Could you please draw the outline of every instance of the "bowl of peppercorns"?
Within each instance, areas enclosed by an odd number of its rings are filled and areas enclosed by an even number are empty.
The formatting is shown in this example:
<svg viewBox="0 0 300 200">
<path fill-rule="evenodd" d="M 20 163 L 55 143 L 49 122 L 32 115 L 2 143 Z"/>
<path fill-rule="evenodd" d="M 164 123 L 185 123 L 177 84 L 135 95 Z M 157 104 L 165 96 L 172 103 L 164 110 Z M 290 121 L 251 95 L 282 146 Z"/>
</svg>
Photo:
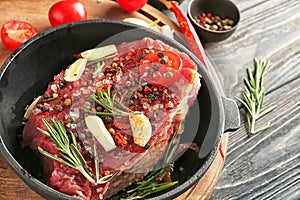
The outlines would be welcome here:
<svg viewBox="0 0 300 200">
<path fill-rule="evenodd" d="M 240 18 L 240 13 L 237 7 L 232 1 L 228 0 L 193 0 L 189 3 L 188 10 L 188 15 L 199 37 L 202 42 L 217 42 L 226 39 L 233 34 L 238 25 Z"/>
</svg>

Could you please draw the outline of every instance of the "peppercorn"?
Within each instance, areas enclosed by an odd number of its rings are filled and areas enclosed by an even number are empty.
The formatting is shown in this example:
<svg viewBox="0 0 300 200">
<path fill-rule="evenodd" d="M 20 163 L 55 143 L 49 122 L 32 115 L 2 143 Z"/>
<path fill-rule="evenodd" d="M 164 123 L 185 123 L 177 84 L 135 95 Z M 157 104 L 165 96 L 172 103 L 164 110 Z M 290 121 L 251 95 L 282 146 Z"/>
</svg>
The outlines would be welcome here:
<svg viewBox="0 0 300 200">
<path fill-rule="evenodd" d="M 58 104 L 57 106 L 56 104 L 56 109 L 57 111 L 62 112 L 63 110 L 63 109 L 62 105 Z"/>
<path fill-rule="evenodd" d="M 164 56 L 165 55 L 161 52 L 159 52 L 158 55 L 159 58 L 163 58 Z"/>
<path fill-rule="evenodd" d="M 154 71 L 158 71 L 159 70 L 159 66 L 156 64 L 154 64 L 153 69 Z"/>
<path fill-rule="evenodd" d="M 234 25 L 234 21 L 226 17 L 221 17 L 217 15 L 215 16 L 210 13 L 201 13 L 200 16 L 194 16 L 195 21 L 201 25 L 203 27 L 210 30 L 217 31 L 221 31 L 228 30 L 232 29 Z"/>
<path fill-rule="evenodd" d="M 105 123 L 111 123 L 113 121 L 112 118 L 113 117 L 107 116 L 103 117 L 104 124 Z"/>
<path fill-rule="evenodd" d="M 151 100 L 152 101 L 154 101 L 156 97 L 155 96 L 153 93 L 151 93 L 147 95 L 147 98 Z"/>
<path fill-rule="evenodd" d="M 164 99 L 169 101 L 170 99 L 171 101 L 171 96 L 167 93 L 164 94 Z"/>
<path fill-rule="evenodd" d="M 66 106 L 70 106 L 72 102 L 70 98 L 69 100 L 68 97 L 64 102 L 65 107 Z"/>
<path fill-rule="evenodd" d="M 74 123 L 76 120 L 77 119 L 73 116 L 68 116 L 66 120 L 67 123 Z"/>
<path fill-rule="evenodd" d="M 166 61 L 164 59 L 160 59 L 160 63 L 162 64 L 166 64 Z"/>
<path fill-rule="evenodd" d="M 65 81 L 64 80 L 60 82 L 59 82 L 58 86 L 60 87 L 58 88 L 63 88 L 65 85 Z"/>
<path fill-rule="evenodd" d="M 38 109 L 42 110 L 43 109 L 43 105 L 40 103 L 38 103 L 37 106 Z"/>
<path fill-rule="evenodd" d="M 87 100 L 84 104 L 84 109 L 89 110 L 91 107 L 91 103 L 88 101 Z"/>
<path fill-rule="evenodd" d="M 43 111 L 48 111 L 50 108 L 50 104 L 44 103 L 43 107 L 42 108 Z"/>
<path fill-rule="evenodd" d="M 151 146 L 147 143 L 145 146 L 144 146 L 145 151 L 146 150 Z"/>
<path fill-rule="evenodd" d="M 155 68 L 151 68 L 147 70 L 147 72 L 149 75 L 153 75 L 155 70 L 153 69 Z"/>
<path fill-rule="evenodd" d="M 130 85 L 131 87 L 131 81 L 127 80 L 129 81 L 126 81 L 125 85 L 129 87 Z"/>
<path fill-rule="evenodd" d="M 114 68 L 115 68 L 119 65 L 115 62 L 113 62 L 111 66 Z"/>
<path fill-rule="evenodd" d="M 118 67 L 122 68 L 124 65 L 122 62 L 119 62 L 118 65 Z"/>
<path fill-rule="evenodd" d="M 143 53 L 140 55 L 140 59 L 142 59 L 146 57 L 148 55 Z"/>
<path fill-rule="evenodd" d="M 129 105 L 129 106 L 133 106 L 134 105 L 134 101 L 131 99 L 130 98 Z"/>
<path fill-rule="evenodd" d="M 165 75 L 166 78 L 173 78 L 173 73 L 171 72 L 167 72 Z"/>
<path fill-rule="evenodd" d="M 163 180 L 162 177 L 158 177 L 154 180 L 156 180 L 156 182 L 161 182 Z"/>
<path fill-rule="evenodd" d="M 102 112 L 103 110 L 102 106 L 97 106 L 96 109 L 98 112 Z"/>
<path fill-rule="evenodd" d="M 78 134 L 78 138 L 80 141 L 84 141 L 86 137 L 85 134 L 81 133 Z"/>
<path fill-rule="evenodd" d="M 44 99 L 46 99 L 50 98 L 50 94 L 49 93 L 45 93 L 44 95 Z"/>
<path fill-rule="evenodd" d="M 59 96 L 58 95 L 57 93 L 53 93 L 52 98 L 55 99 Z"/>
<path fill-rule="evenodd" d="M 156 115 L 154 113 L 153 115 L 151 115 L 150 119 L 152 120 L 150 121 L 155 121 L 156 117 Z"/>
</svg>

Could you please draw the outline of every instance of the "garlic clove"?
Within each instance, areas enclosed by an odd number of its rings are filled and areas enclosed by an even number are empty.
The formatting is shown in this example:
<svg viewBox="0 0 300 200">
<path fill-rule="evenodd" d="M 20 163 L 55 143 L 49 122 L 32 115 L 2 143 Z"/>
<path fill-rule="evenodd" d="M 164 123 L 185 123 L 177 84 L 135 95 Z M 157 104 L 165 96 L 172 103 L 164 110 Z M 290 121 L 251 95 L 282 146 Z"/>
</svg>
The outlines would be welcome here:
<svg viewBox="0 0 300 200">
<path fill-rule="evenodd" d="M 136 18 L 128 17 L 130 18 L 126 18 L 122 20 L 125 22 L 127 22 L 139 25 L 144 27 L 148 27 L 149 23 L 146 22 L 146 21 Z"/>
<path fill-rule="evenodd" d="M 115 142 L 114 141 L 110 133 L 109 133 L 102 120 L 100 117 L 94 115 L 90 115 L 90 116 L 85 117 L 85 122 L 90 132 L 94 135 L 97 140 L 107 152 L 112 150 L 116 148 Z"/>
<path fill-rule="evenodd" d="M 66 69 L 64 76 L 64 80 L 68 82 L 71 82 L 79 80 L 79 79 L 82 75 L 85 69 L 87 63 L 87 59 L 84 58 L 80 58 L 76 60 L 70 67 Z"/>
<path fill-rule="evenodd" d="M 41 97 L 42 96 L 38 96 L 27 108 L 24 114 L 23 118 L 25 119 L 29 119 L 29 118 L 31 114 L 33 109 Z"/>
<path fill-rule="evenodd" d="M 107 46 L 101 47 L 88 50 L 85 51 L 80 53 L 80 56 L 87 59 L 87 61 L 91 61 L 96 60 L 102 58 L 104 58 L 108 56 L 113 55 L 117 53 L 117 47 L 114 45 L 109 45 Z"/>
<path fill-rule="evenodd" d="M 143 147 L 148 143 L 152 135 L 152 126 L 149 120 L 144 114 L 140 113 L 130 114 L 129 119 L 130 123 L 132 132 L 133 133 L 134 143 L 139 145 Z"/>
</svg>

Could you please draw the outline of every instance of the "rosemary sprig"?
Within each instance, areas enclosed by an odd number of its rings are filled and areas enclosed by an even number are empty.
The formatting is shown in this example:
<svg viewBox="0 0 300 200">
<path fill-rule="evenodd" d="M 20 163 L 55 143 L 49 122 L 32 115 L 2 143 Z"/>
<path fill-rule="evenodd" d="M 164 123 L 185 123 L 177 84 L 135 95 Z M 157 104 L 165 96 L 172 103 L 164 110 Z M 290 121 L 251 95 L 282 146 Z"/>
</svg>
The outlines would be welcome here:
<svg viewBox="0 0 300 200">
<path fill-rule="evenodd" d="M 136 183 L 138 186 L 126 192 L 129 196 L 125 198 L 121 198 L 121 200 L 133 200 L 142 199 L 148 196 L 168 189 L 178 184 L 178 181 L 163 182 L 166 179 L 169 172 L 172 164 L 170 164 L 175 155 L 176 150 L 178 149 L 180 136 L 178 136 L 178 129 L 176 129 L 173 133 L 171 137 L 169 145 L 166 151 L 166 156 L 164 160 L 163 161 L 163 166 L 168 165 L 168 166 L 159 170 L 153 171 L 152 172 L 147 174 L 142 181 Z"/>
<path fill-rule="evenodd" d="M 266 129 L 270 126 L 270 121 L 266 124 L 259 128 L 255 128 L 257 120 L 266 114 L 270 112 L 276 107 L 275 105 L 264 110 L 262 109 L 265 95 L 266 93 L 263 86 L 263 82 L 264 76 L 267 70 L 271 64 L 269 61 L 265 61 L 256 59 L 254 59 L 254 71 L 247 67 L 247 73 L 248 79 L 245 79 L 244 93 L 242 95 L 243 99 L 237 98 L 243 105 L 246 109 L 247 113 L 246 114 L 246 119 L 248 130 L 249 135 L 260 133 Z"/>
<path fill-rule="evenodd" d="M 157 171 L 156 171 L 147 176 L 148 178 L 145 180 L 139 183 L 138 182 L 139 186 L 135 187 L 135 188 L 128 191 L 127 190 L 127 194 L 129 194 L 129 196 L 125 198 L 121 198 L 121 200 L 131 200 L 142 199 L 149 195 L 163 191 L 172 187 L 177 184 L 178 184 L 178 181 L 170 182 L 163 182 L 163 181 L 166 176 L 168 172 L 164 169 L 162 169 Z"/>
<path fill-rule="evenodd" d="M 128 116 L 132 114 L 136 115 L 138 114 L 142 114 L 141 112 L 133 111 L 131 110 L 127 107 L 123 105 L 120 101 L 116 100 L 115 95 L 112 98 L 111 96 L 110 87 L 108 87 L 106 91 L 102 89 L 96 91 L 96 94 L 92 94 L 91 96 L 94 101 L 101 106 L 109 111 L 110 112 L 96 112 L 89 110 L 85 110 L 85 112 L 93 114 L 96 114 L 104 116 Z"/>
<path fill-rule="evenodd" d="M 117 55 L 115 54 L 111 54 L 113 55 L 109 55 L 105 57 L 102 57 L 98 59 L 88 62 L 87 66 L 90 66 L 98 63 L 102 63 L 104 61 L 115 57 Z"/>
<path fill-rule="evenodd" d="M 95 170 L 95 175 L 90 171 L 83 157 L 77 147 L 76 139 L 73 133 L 71 131 L 71 141 L 70 141 L 64 125 L 62 121 L 57 121 L 50 117 L 49 119 L 53 125 L 51 126 L 48 121 L 43 118 L 42 120 L 48 131 L 43 130 L 39 128 L 37 129 L 46 136 L 51 138 L 53 142 L 57 145 L 57 149 L 60 153 L 59 152 L 60 157 L 52 154 L 46 151 L 40 147 L 38 147 L 38 151 L 43 155 L 49 158 L 59 162 L 77 170 L 90 182 L 96 185 L 99 184 L 103 184 L 108 182 L 114 178 L 120 171 L 118 171 L 113 174 L 108 175 L 100 178 L 98 156 L 96 146 L 95 144 L 94 149 L 94 156 L 96 169 Z"/>
</svg>

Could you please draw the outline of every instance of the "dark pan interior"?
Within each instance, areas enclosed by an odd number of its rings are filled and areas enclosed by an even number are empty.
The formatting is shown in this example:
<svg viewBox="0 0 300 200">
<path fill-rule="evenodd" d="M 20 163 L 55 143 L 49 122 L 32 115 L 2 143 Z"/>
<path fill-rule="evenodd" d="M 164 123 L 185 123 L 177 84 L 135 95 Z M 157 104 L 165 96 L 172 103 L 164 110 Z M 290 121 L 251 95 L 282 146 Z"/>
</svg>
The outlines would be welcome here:
<svg viewBox="0 0 300 200">
<path fill-rule="evenodd" d="M 22 128 L 23 128 L 22 119 L 24 113 L 24 109 L 37 95 L 42 94 L 53 77 L 74 60 L 72 55 L 83 50 L 93 48 L 98 44 L 113 35 L 124 31 L 133 30 L 123 34 L 124 37 L 114 37 L 113 40 L 108 40 L 107 43 L 113 42 L 116 44 L 126 41 L 130 41 L 150 37 L 154 39 L 159 39 L 172 46 L 182 51 L 189 53 L 187 49 L 175 42 L 154 32 L 150 31 L 131 25 L 125 23 L 108 21 L 89 21 L 84 23 L 77 23 L 59 27 L 57 31 L 51 29 L 38 35 L 15 52 L 15 55 L 10 57 L 6 62 L 1 69 L 0 90 L 0 116 L 1 152 L 3 156 L 21 178 L 33 189 L 45 198 L 54 199 L 65 199 L 68 197 L 53 190 L 40 182 L 41 173 L 41 167 L 37 158 L 32 151 L 27 148 L 23 149 L 20 147 Z M 190 187 L 205 173 L 215 156 L 222 132 L 222 115 L 223 109 L 217 92 L 211 79 L 200 63 L 196 61 L 199 66 L 199 72 L 203 77 L 201 93 L 198 96 L 198 104 L 192 109 L 186 121 L 186 132 L 198 132 L 194 141 L 201 147 L 205 147 L 204 138 L 209 134 L 217 134 L 217 138 L 214 142 L 215 146 L 206 157 L 200 159 L 195 151 L 188 150 L 175 162 L 174 169 L 172 176 L 175 180 L 179 180 L 181 185 L 168 193 L 156 198 L 158 199 L 175 197 Z"/>
</svg>

